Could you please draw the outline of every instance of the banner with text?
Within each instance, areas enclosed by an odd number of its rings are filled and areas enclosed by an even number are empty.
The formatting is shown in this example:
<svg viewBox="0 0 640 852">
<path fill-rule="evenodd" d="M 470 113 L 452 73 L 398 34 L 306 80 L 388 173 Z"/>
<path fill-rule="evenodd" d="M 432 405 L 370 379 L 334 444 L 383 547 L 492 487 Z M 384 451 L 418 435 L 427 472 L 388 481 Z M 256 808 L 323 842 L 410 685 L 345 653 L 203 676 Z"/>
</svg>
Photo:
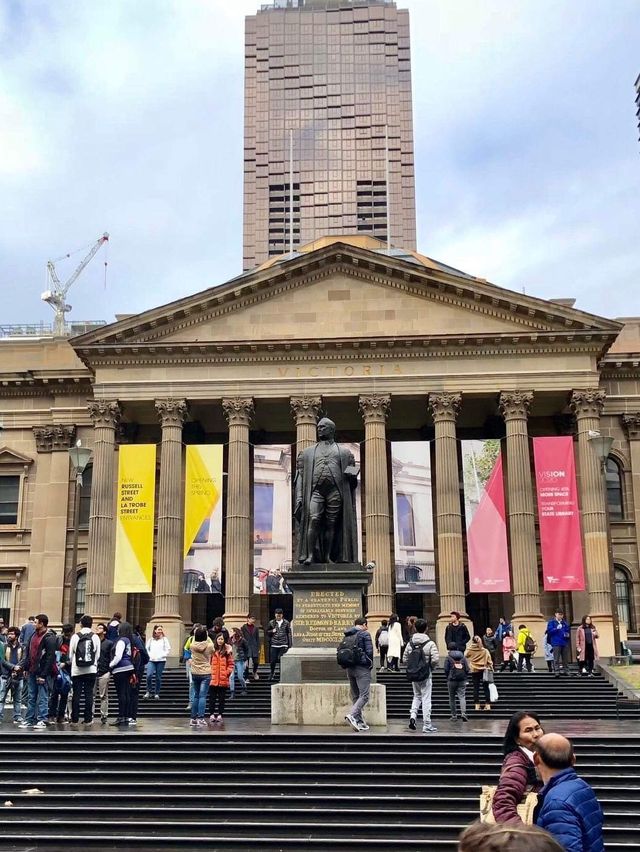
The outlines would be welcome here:
<svg viewBox="0 0 640 852">
<path fill-rule="evenodd" d="M 129 445 L 123 444 L 119 449 L 118 488 L 114 580 L 114 592 L 151 592 L 153 572 L 154 515 L 156 461 L 156 445 Z"/>
<path fill-rule="evenodd" d="M 396 593 L 435 593 L 435 560 L 430 453 L 430 444 L 426 441 L 391 442 L 392 478 L 394 517 L 394 550 Z"/>
<path fill-rule="evenodd" d="M 468 563 L 469 569 L 469 586 L 471 592 L 510 592 L 510 577 L 501 445 L 499 440 L 467 440 L 461 442 Z"/>
<path fill-rule="evenodd" d="M 585 589 L 584 570 L 573 444 L 573 437 L 534 437 L 533 442 L 541 550 L 545 591 L 580 591 Z"/>
<path fill-rule="evenodd" d="M 223 445 L 186 445 L 186 458 L 184 513 L 184 538 L 183 593 L 222 593 L 221 580 L 222 550 L 222 500 L 223 478 Z"/>
</svg>

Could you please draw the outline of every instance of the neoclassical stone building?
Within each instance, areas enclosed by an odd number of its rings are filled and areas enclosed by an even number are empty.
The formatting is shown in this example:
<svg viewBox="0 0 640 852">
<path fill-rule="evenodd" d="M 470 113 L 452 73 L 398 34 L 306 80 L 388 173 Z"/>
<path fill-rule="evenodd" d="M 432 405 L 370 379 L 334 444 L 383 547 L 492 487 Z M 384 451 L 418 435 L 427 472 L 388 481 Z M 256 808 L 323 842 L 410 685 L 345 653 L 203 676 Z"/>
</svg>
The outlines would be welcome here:
<svg viewBox="0 0 640 852">
<path fill-rule="evenodd" d="M 613 614 L 619 612 L 623 630 L 636 631 L 640 614 L 640 322 L 605 319 L 575 309 L 572 300 L 547 301 L 506 290 L 415 253 L 391 249 L 368 237 L 331 237 L 271 261 L 228 282 L 71 339 L 3 339 L 0 348 L 0 614 L 18 623 L 31 613 L 45 610 L 56 624 L 83 610 L 105 617 L 118 608 L 137 624 L 160 619 L 177 640 L 185 624 L 224 612 L 231 623 L 244 617 L 251 607 L 267 618 L 270 600 L 253 596 L 251 447 L 258 444 L 296 444 L 298 450 L 312 443 L 320 411 L 337 422 L 339 440 L 360 442 L 362 461 L 362 559 L 377 565 L 366 603 L 371 626 L 391 612 L 423 614 L 433 623 L 453 608 L 462 611 L 481 629 L 504 613 L 526 621 L 541 636 L 543 621 L 561 604 L 575 619 L 590 611 L 599 624 L 605 652 L 612 653 Z M 530 437 L 573 434 L 575 441 L 587 592 L 543 593 Z M 458 444 L 464 438 L 503 438 L 512 590 L 511 594 L 469 594 Z M 432 462 L 437 593 L 395 596 L 393 569 L 393 507 L 390 498 L 389 441 L 429 440 Z M 182 595 L 183 448 L 188 442 L 225 444 L 223 552 L 223 597 Z M 158 443 L 154 594 L 113 595 L 114 525 L 118 449 L 124 443 Z M 94 451 L 80 497 L 77 569 L 73 563 L 74 481 L 67 450 L 77 438 Z M 595 430 L 614 438 L 604 489 L 599 462 L 587 437 Z"/>
</svg>

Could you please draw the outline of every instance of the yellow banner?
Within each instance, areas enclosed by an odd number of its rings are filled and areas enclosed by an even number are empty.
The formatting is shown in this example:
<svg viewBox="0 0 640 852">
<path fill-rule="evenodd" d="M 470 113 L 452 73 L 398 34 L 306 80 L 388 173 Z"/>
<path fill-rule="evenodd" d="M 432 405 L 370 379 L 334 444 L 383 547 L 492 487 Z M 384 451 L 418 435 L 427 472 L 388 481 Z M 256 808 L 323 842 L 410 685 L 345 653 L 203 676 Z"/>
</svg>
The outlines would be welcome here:
<svg viewBox="0 0 640 852">
<path fill-rule="evenodd" d="M 183 548 L 185 558 L 192 547 L 205 520 L 211 519 L 222 494 L 223 460 L 223 445 L 188 445 L 186 450 L 184 546 Z"/>
<path fill-rule="evenodd" d="M 114 592 L 152 592 L 156 453 L 156 445 L 121 445 L 119 451 L 119 467 L 114 581 Z"/>
</svg>

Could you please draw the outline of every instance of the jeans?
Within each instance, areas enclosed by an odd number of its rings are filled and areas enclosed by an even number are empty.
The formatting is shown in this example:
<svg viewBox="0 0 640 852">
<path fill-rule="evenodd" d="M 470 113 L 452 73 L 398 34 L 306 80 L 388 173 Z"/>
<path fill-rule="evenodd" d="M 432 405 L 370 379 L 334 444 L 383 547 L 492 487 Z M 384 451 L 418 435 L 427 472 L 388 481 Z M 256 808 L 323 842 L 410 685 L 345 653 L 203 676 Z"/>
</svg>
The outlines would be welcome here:
<svg viewBox="0 0 640 852">
<path fill-rule="evenodd" d="M 0 680 L 0 721 L 3 719 L 6 700 L 11 690 L 13 701 L 13 721 L 21 721 L 22 717 L 21 710 L 21 703 L 23 684 L 22 679 L 13 679 L 10 677 L 2 677 Z"/>
<path fill-rule="evenodd" d="M 560 671 L 562 667 L 563 673 L 569 675 L 570 651 L 569 644 L 565 646 L 553 646 L 554 670 L 557 675 Z"/>
<path fill-rule="evenodd" d="M 49 691 L 50 693 L 48 678 L 44 678 L 44 683 L 38 683 L 36 675 L 30 672 L 27 674 L 28 694 L 28 702 L 25 722 L 30 724 L 34 724 L 38 721 L 47 721 L 48 715 Z"/>
<path fill-rule="evenodd" d="M 484 681 L 484 671 L 478 671 L 476 672 L 472 672 L 473 698 L 474 704 L 480 704 L 480 688 L 482 684 L 485 705 L 486 704 L 490 704 L 490 699 L 489 686 L 488 682 Z"/>
<path fill-rule="evenodd" d="M 430 723 L 431 718 L 432 696 L 432 678 L 428 677 L 425 681 L 412 681 L 413 693 L 413 698 L 410 713 L 411 718 L 416 719 L 421 706 L 422 710 L 423 720 L 425 725 Z"/>
<path fill-rule="evenodd" d="M 243 692 L 246 691 L 245 669 L 246 661 L 242 660 L 236 660 L 234 664 L 234 670 L 231 674 L 229 684 L 229 688 L 232 695 L 235 693 L 235 679 L 237 677 L 240 688 Z"/>
<path fill-rule="evenodd" d="M 350 713 L 356 720 L 363 720 L 362 712 L 364 708 L 368 703 L 369 699 L 371 679 L 371 669 L 361 666 L 357 666 L 352 668 L 347 669 L 347 672 L 353 704 Z"/>
<path fill-rule="evenodd" d="M 108 687 L 111 677 L 111 672 L 109 671 L 104 674 L 98 676 L 98 690 L 100 702 L 100 712 L 101 718 L 107 719 L 108 715 Z"/>
<path fill-rule="evenodd" d="M 79 722 L 81 700 L 83 703 L 83 720 L 86 724 L 91 723 L 93 715 L 93 702 L 96 678 L 96 674 L 88 673 L 72 677 L 73 688 L 71 721 L 75 723 Z"/>
<path fill-rule="evenodd" d="M 54 680 L 49 701 L 49 717 L 56 720 L 61 721 L 64 719 L 69 693 L 69 689 L 61 691 Z"/>
<path fill-rule="evenodd" d="M 460 706 L 460 711 L 461 715 L 466 715 L 466 697 L 465 693 L 466 687 L 466 681 L 456 681 L 448 680 L 448 687 L 450 711 L 450 715 L 453 717 L 457 715 L 456 704 L 456 696 Z"/>
<path fill-rule="evenodd" d="M 192 675 L 191 713 L 191 719 L 204 719 L 206 711 L 206 705 L 210 679 L 210 675 Z"/>
<path fill-rule="evenodd" d="M 162 675 L 167 661 L 150 661 L 147 665 L 147 692 L 151 694 L 159 695 L 162 681 Z M 155 675 L 155 694 L 153 688 L 153 679 Z"/>
</svg>

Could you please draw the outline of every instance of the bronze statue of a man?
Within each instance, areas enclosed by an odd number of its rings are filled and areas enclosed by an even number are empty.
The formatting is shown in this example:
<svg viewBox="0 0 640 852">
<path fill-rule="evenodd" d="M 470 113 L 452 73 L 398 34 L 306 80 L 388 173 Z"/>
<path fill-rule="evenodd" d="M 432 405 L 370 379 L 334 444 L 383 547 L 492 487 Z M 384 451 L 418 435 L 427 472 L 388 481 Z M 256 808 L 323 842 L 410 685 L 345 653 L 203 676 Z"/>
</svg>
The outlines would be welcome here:
<svg viewBox="0 0 640 852">
<path fill-rule="evenodd" d="M 357 563 L 357 531 L 355 505 L 355 490 L 359 471 L 351 451 L 335 442 L 335 424 L 327 418 L 322 418 L 317 425 L 318 443 L 298 453 L 296 468 L 294 516 L 299 524 L 298 562 L 308 565 L 315 563 Z"/>
</svg>

